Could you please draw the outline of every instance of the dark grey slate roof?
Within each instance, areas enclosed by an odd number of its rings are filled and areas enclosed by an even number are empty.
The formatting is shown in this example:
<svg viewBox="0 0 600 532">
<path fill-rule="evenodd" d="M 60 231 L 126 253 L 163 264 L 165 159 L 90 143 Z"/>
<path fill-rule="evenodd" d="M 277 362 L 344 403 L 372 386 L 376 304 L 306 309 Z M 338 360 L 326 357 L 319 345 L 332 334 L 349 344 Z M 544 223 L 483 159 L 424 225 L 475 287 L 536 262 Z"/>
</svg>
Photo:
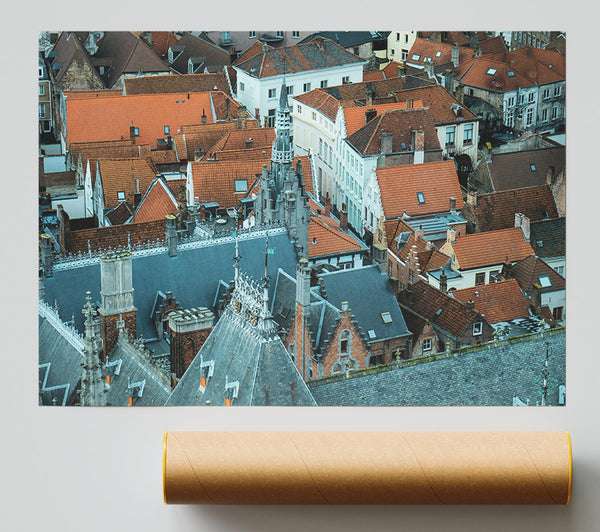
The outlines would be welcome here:
<svg viewBox="0 0 600 532">
<path fill-rule="evenodd" d="M 40 315 L 39 320 L 39 381 L 40 403 L 46 405 L 52 405 L 55 398 L 57 405 L 73 405 L 77 397 L 76 389 L 81 375 L 81 367 L 82 355 L 81 350 L 72 345 L 47 319 Z"/>
<path fill-rule="evenodd" d="M 134 406 L 163 406 L 171 393 L 168 376 L 162 374 L 129 343 L 120 338 L 109 358 L 108 364 L 104 372 L 111 375 L 111 382 L 107 397 L 107 406 L 127 406 L 129 394 L 134 393 Z"/>
<path fill-rule="evenodd" d="M 390 32 L 353 31 L 320 31 L 310 35 L 302 40 L 299 44 L 304 44 L 309 42 L 316 37 L 319 36 L 333 41 L 345 48 L 375 41 L 386 39 Z"/>
<path fill-rule="evenodd" d="M 137 309 L 137 332 L 147 339 L 155 337 L 156 333 L 151 319 L 151 314 L 157 291 L 171 291 L 182 308 L 205 307 L 212 309 L 216 291 L 220 280 L 230 281 L 234 276 L 232 258 L 235 253 L 235 241 L 220 239 L 207 246 L 191 249 L 179 249 L 176 257 L 169 257 L 166 250 L 154 255 L 138 255 L 134 252 L 132 268 L 133 272 L 134 304 Z M 100 303 L 100 263 L 87 265 L 83 261 L 79 268 L 54 271 L 53 277 L 44 280 L 45 300 L 51 305 L 58 301 L 60 317 L 67 321 L 75 314 L 75 327 L 83 332 L 83 317 L 81 311 L 85 298 L 86 290 L 90 291 L 94 300 Z M 293 244 L 289 240 L 287 233 L 269 235 L 269 248 L 275 249 L 274 254 L 269 256 L 270 294 L 271 298 L 278 267 L 294 275 L 296 264 L 296 257 Z M 251 238 L 238 240 L 242 269 L 254 278 L 260 278 L 264 272 L 264 260 L 265 240 L 264 233 L 258 233 Z"/>
<path fill-rule="evenodd" d="M 243 406 L 254 405 L 315 405 L 315 402 L 278 336 L 274 335 L 270 338 L 261 337 L 257 330 L 227 307 L 216 325 L 169 398 L 166 405 L 182 405 L 205 406 L 209 400 L 212 406 L 223 406 L 226 397 L 230 398 L 232 389 L 226 390 L 226 384 L 232 385 L 238 383 L 237 397 L 233 399 L 233 405 Z M 215 362 L 212 376 L 208 378 L 206 389 L 202 392 L 200 388 L 200 376 L 206 376 L 202 363 Z"/>
<path fill-rule="evenodd" d="M 530 242 L 537 256 L 541 258 L 549 258 L 566 256 L 566 217 L 530 223 Z"/>
<path fill-rule="evenodd" d="M 435 361 L 383 372 L 311 386 L 311 391 L 319 405 L 366 406 L 512 406 L 514 396 L 534 406 L 540 399 L 540 381 L 542 377 L 542 366 L 546 351 L 545 341 L 549 341 L 550 351 L 549 366 L 550 392 L 549 401 L 551 405 L 558 405 L 558 386 L 565 384 L 565 333 L 480 351 L 448 359 Z"/>
<path fill-rule="evenodd" d="M 350 307 L 351 313 L 355 316 L 362 331 L 367 337 L 367 342 L 376 341 L 410 334 L 397 301 L 390 286 L 386 275 L 381 273 L 377 266 L 373 265 L 364 267 L 322 274 L 326 292 L 327 300 L 340 310 L 342 302 L 347 301 Z M 384 323 L 381 313 L 390 313 L 391 323 Z M 368 330 L 374 331 L 376 337 L 369 337 Z"/>
</svg>

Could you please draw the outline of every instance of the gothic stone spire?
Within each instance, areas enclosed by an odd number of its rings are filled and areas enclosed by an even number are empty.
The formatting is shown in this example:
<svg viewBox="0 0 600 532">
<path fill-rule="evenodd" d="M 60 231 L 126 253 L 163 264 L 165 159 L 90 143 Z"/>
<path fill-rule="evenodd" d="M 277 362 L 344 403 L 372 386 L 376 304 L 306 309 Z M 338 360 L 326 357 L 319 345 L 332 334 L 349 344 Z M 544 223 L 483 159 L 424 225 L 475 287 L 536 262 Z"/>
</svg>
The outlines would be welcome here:
<svg viewBox="0 0 600 532">
<path fill-rule="evenodd" d="M 86 294 L 86 303 L 82 311 L 85 317 L 85 334 L 82 367 L 80 404 L 83 406 L 106 406 L 106 394 L 102 372 L 102 366 L 99 355 L 100 351 L 99 340 L 96 333 L 96 322 L 95 317 L 97 313 L 91 302 L 91 295 L 89 291 Z"/>
</svg>

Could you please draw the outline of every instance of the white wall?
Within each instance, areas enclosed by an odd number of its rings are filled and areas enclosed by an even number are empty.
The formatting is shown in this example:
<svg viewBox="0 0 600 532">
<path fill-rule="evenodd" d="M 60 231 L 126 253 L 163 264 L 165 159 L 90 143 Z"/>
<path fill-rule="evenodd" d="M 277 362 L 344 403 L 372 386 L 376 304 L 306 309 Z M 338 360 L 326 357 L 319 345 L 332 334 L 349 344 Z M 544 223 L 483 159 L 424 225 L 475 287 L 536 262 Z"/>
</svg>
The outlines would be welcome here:
<svg viewBox="0 0 600 532">
<path fill-rule="evenodd" d="M 60 203 L 63 207 L 64 211 L 68 214 L 71 219 L 86 217 L 84 202 L 84 191 L 77 189 L 75 194 L 61 195 L 51 196 L 51 209 L 56 209 Z"/>
</svg>

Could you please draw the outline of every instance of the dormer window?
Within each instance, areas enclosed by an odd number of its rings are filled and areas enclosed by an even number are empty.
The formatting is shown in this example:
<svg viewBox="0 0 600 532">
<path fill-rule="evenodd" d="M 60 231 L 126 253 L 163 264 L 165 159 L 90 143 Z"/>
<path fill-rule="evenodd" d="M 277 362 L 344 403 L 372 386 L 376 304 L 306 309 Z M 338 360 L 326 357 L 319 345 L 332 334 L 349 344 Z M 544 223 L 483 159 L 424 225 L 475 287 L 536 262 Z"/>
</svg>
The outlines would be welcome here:
<svg viewBox="0 0 600 532">
<path fill-rule="evenodd" d="M 507 73 L 508 77 L 513 77 L 515 76 L 515 72 L 514 71 L 510 71 Z"/>
<path fill-rule="evenodd" d="M 548 288 L 552 287 L 552 284 L 549 275 L 545 274 L 543 275 L 539 275 L 538 278 L 539 283 L 542 288 Z"/>
<path fill-rule="evenodd" d="M 483 326 L 482 322 L 476 322 L 474 323 L 473 324 L 473 334 L 474 336 L 482 334 Z"/>
<path fill-rule="evenodd" d="M 249 31 L 249 38 L 251 39 L 256 38 L 256 31 Z"/>
</svg>

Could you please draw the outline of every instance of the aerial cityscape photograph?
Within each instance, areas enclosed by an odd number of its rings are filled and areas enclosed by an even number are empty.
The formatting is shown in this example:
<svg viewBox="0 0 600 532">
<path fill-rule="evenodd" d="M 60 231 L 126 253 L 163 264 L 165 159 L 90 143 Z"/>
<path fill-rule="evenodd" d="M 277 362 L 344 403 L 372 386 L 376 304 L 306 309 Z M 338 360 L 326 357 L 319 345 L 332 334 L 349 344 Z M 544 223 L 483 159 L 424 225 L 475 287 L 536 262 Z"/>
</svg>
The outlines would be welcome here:
<svg viewBox="0 0 600 532">
<path fill-rule="evenodd" d="M 566 33 L 557 31 L 44 31 L 39 34 L 38 391 L 40 406 L 562 406 L 566 405 Z"/>
</svg>

